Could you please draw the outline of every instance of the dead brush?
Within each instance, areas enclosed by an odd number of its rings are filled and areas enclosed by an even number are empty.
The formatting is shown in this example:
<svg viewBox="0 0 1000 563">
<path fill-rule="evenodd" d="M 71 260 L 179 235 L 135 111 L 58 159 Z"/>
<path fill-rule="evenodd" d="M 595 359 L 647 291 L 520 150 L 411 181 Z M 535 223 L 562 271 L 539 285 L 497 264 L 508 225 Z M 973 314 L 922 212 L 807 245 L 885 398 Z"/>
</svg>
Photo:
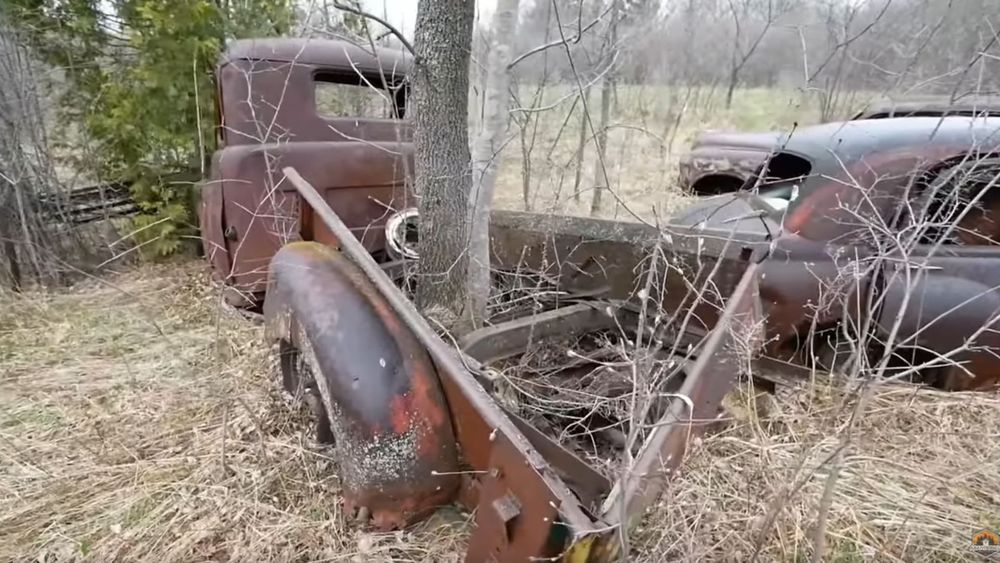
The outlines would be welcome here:
<svg viewBox="0 0 1000 563">
<path fill-rule="evenodd" d="M 969 548 L 974 531 L 1000 525 L 1000 493 L 995 486 L 1000 476 L 999 421 L 1000 395 L 980 393 L 952 394 L 900 385 L 884 388 L 873 395 L 866 415 L 856 423 L 857 439 L 844 454 L 838 485 L 834 491 L 826 526 L 828 540 L 826 561 L 969 561 L 973 555 Z M 810 557 L 817 509 L 838 439 L 857 394 L 824 383 L 785 389 L 777 394 L 766 417 L 758 417 L 750 407 L 725 431 L 708 438 L 696 448 L 666 494 L 633 535 L 635 553 L 662 554 L 665 559 L 692 561 L 805 561 Z M 747 405 L 749 395 L 744 389 L 740 396 Z"/>
<path fill-rule="evenodd" d="M 280 395 L 272 351 L 263 348 L 259 325 L 221 312 L 218 293 L 208 288 L 198 264 L 175 264 L 96 279 L 61 293 L 32 293 L 12 298 L 0 317 L 0 460 L 0 559 L 58 561 L 287 561 L 291 560 L 444 561 L 461 559 L 469 527 L 467 518 L 447 509 L 410 531 L 374 535 L 346 519 L 339 509 L 336 459 L 315 444 L 306 409 L 294 408 Z M 829 468 L 859 395 L 851 386 L 821 378 L 779 391 L 762 412 L 748 389 L 741 389 L 730 402 L 731 425 L 697 442 L 663 498 L 630 534 L 631 561 L 798 561 L 807 559 Z M 855 438 L 842 454 L 826 522 L 828 561 L 966 561 L 972 531 L 1000 524 L 998 394 L 950 394 L 894 384 L 871 393 L 865 415 L 853 423 Z M 600 425 L 572 424 L 582 413 L 621 414 L 625 405 L 607 393 L 615 378 L 580 377 L 576 389 L 552 377 L 551 365 L 605 368 L 641 358 L 628 339 L 613 331 L 592 339 L 568 342 L 519 360 L 504 377 L 520 385 L 521 411 L 551 418 L 553 400 L 564 411 L 563 421 L 550 427 L 564 441 L 600 433 Z M 617 457 L 605 468 L 617 471 Z"/>
<path fill-rule="evenodd" d="M 861 396 L 856 382 L 820 375 L 814 381 L 779 387 L 774 395 L 763 395 L 746 381 L 726 400 L 729 424 L 697 442 L 665 494 L 630 534 L 632 561 L 805 561 L 812 554 L 817 512 L 839 443 Z M 976 530 L 1000 526 L 1000 494 L 995 485 L 1000 476 L 1000 419 L 1000 395 L 993 393 L 950 393 L 903 384 L 885 385 L 871 395 L 865 414 L 853 423 L 855 439 L 843 452 L 826 523 L 826 561 L 969 561 L 971 536 Z M 506 403 L 610 477 L 621 471 L 623 438 L 628 433 L 630 380 L 608 365 L 615 350 L 613 335 L 605 334 L 537 345 L 526 355 L 497 368 Z"/>
<path fill-rule="evenodd" d="M 86 283 L 66 292 L 7 296 L 0 321 L 0 558 L 9 561 L 441 561 L 458 560 L 464 551 L 466 517 L 445 511 L 417 528 L 394 534 L 373 534 L 356 526 L 340 512 L 336 466 L 330 451 L 316 447 L 306 412 L 281 397 L 272 352 L 262 345 L 261 327 L 234 315 L 220 314 L 218 293 L 210 289 L 198 263 L 182 263 L 138 270 Z"/>
</svg>

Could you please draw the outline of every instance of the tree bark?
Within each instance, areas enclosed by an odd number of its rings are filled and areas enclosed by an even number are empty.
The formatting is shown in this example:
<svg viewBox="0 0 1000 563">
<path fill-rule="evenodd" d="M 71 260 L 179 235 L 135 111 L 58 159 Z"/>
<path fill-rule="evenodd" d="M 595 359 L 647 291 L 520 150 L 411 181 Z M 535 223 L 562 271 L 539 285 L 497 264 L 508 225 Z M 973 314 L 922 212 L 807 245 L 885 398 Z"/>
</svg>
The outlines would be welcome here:
<svg viewBox="0 0 1000 563">
<path fill-rule="evenodd" d="M 468 126 L 469 63 L 475 3 L 471 0 L 419 0 L 414 40 L 416 67 L 413 86 L 415 170 L 415 186 L 419 201 L 419 277 L 417 301 L 424 314 L 454 330 L 461 330 L 468 318 L 469 300 L 467 279 L 468 271 L 469 215 L 471 177 Z"/>
<path fill-rule="evenodd" d="M 485 318 L 487 302 L 490 290 L 489 221 L 495 189 L 497 173 L 506 130 L 509 122 L 510 78 L 508 67 L 511 61 L 517 26 L 519 0 L 499 0 L 494 13 L 490 32 L 492 43 L 487 62 L 487 82 L 484 94 L 484 109 L 482 122 L 472 148 L 474 195 L 472 199 L 469 277 L 469 288 L 471 308 L 471 319 L 477 327 Z"/>
</svg>

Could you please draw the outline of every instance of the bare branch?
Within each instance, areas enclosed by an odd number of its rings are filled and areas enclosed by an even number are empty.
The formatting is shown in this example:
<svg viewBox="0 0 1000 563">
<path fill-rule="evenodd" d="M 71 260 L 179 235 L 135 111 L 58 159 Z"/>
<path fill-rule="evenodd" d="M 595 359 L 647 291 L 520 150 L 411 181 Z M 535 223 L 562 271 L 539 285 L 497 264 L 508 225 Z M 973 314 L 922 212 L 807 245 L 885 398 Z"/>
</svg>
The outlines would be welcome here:
<svg viewBox="0 0 1000 563">
<path fill-rule="evenodd" d="M 358 8 L 335 1 L 333 4 L 334 7 L 340 10 L 355 14 L 374 21 L 385 27 L 389 32 L 397 38 L 410 54 L 416 56 L 413 46 L 399 30 L 385 19 Z"/>
<path fill-rule="evenodd" d="M 561 38 L 545 44 L 540 45 L 525 52 L 517 57 L 508 65 L 508 69 L 512 68 L 524 59 L 548 49 L 566 44 L 575 44 L 579 42 L 584 33 L 598 24 L 607 13 L 611 10 L 612 6 L 610 4 L 603 12 L 592 21 L 585 26 L 579 29 L 575 36 L 568 38 L 564 38 L 561 33 Z"/>
</svg>

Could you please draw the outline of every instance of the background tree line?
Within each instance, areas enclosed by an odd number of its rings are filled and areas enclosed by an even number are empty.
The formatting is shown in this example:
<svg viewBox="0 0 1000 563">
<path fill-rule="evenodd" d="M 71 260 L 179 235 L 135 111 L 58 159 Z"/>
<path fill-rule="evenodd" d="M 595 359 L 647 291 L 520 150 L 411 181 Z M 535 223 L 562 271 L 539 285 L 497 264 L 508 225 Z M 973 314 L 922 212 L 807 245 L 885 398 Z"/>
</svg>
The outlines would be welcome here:
<svg viewBox="0 0 1000 563">
<path fill-rule="evenodd" d="M 617 63 L 619 81 L 625 84 L 673 84 L 724 87 L 739 64 L 738 85 L 749 87 L 798 87 L 882 90 L 891 85 L 895 91 L 928 94 L 952 94 L 958 81 L 960 94 L 976 91 L 995 91 L 1000 88 L 995 47 L 1000 29 L 995 3 L 988 0 L 654 0 L 629 2 L 618 0 L 621 4 Z M 526 51 L 558 35 L 552 6 L 557 5 L 564 27 L 571 29 L 583 22 L 583 26 L 608 10 L 612 0 L 561 0 L 555 3 L 539 0 L 524 9 L 517 39 L 517 52 Z M 532 58 L 517 65 L 518 78 L 532 82 L 547 73 L 551 80 L 566 82 L 572 77 L 566 54 L 553 49 L 546 60 Z M 599 27 L 571 46 L 575 64 L 580 71 L 595 73 L 602 68 L 603 28 Z M 977 61 L 985 64 L 974 73 L 966 70 Z M 489 32 L 479 30 L 477 38 Z"/>
<path fill-rule="evenodd" d="M 521 152 L 522 206 L 531 208 L 531 193 L 538 181 L 530 164 L 541 154 L 535 137 L 553 125 L 545 112 L 552 89 L 571 97 L 566 136 L 578 136 L 577 164 L 571 190 L 575 199 L 592 183 L 591 213 L 602 208 L 602 196 L 610 187 L 608 146 L 617 142 L 607 134 L 620 114 L 619 97 L 631 86 L 649 87 L 642 109 L 653 120 L 670 121 L 690 107 L 728 107 L 744 88 L 794 89 L 815 100 L 820 120 L 844 117 L 872 93 L 893 95 L 936 94 L 960 98 L 970 93 L 995 93 L 1000 86 L 998 37 L 992 0 L 526 0 L 499 2 L 497 11 L 515 13 L 499 42 L 495 22 L 480 20 L 473 25 L 470 50 L 471 126 L 480 148 L 471 157 L 481 165 L 487 151 Z M 203 175 L 214 145 L 216 116 L 212 70 L 228 40 L 244 37 L 286 35 L 372 39 L 381 44 L 399 44 L 384 28 L 327 0 L 8 0 L 1 13 L 11 49 L 36 66 L 3 85 L 8 98 L 26 80 L 42 102 L 38 116 L 54 134 L 43 141 L 61 165 L 93 180 L 126 181 L 140 208 L 131 236 L 143 249 L 159 255 L 170 254 L 195 235 L 192 187 Z M 509 82 L 508 95 L 488 97 L 491 56 L 501 50 L 506 63 L 492 75 Z M 496 181 L 498 164 L 477 171 L 490 183 Z M 591 180 L 583 170 L 585 160 L 597 159 Z M 480 130 L 489 118 L 504 134 Z M 669 108 L 666 115 L 654 111 L 657 105 Z M 57 169 L 50 161 L 37 169 Z"/>
</svg>

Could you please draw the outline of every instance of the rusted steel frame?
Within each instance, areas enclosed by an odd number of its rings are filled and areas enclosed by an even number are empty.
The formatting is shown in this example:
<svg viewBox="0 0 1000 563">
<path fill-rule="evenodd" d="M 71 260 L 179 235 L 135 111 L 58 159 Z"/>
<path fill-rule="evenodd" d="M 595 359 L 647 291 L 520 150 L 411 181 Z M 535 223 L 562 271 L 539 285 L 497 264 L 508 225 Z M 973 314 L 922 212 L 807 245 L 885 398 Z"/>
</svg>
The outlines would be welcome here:
<svg viewBox="0 0 1000 563">
<path fill-rule="evenodd" d="M 470 540 L 466 561 L 475 562 L 498 558 L 502 561 L 524 561 L 534 557 L 560 557 L 567 546 L 575 544 L 595 547 L 593 553 L 599 552 L 595 536 L 606 536 L 610 528 L 588 516 L 568 487 L 517 427 L 501 410 L 469 372 L 458 351 L 441 340 L 414 306 L 398 289 L 313 187 L 292 168 L 284 168 L 283 172 L 320 219 L 339 240 L 342 252 L 357 264 L 428 352 L 438 369 L 464 458 L 479 478 L 469 480 L 479 501 L 476 517 L 477 528 Z"/>
<path fill-rule="evenodd" d="M 735 343 L 734 328 L 759 321 L 761 316 L 758 288 L 758 273 L 759 263 L 755 260 L 746 270 L 718 322 L 701 351 L 678 394 L 688 399 L 690 403 L 680 398 L 673 398 L 670 409 L 645 442 L 633 466 L 622 479 L 618 481 L 604 504 L 601 516 L 612 525 L 627 527 L 631 519 L 641 516 L 646 508 L 658 497 L 672 473 L 679 467 L 690 441 L 705 431 L 717 418 L 722 400 L 737 382 L 740 368 Z M 750 344 L 755 348 L 760 343 L 755 341 Z"/>
<path fill-rule="evenodd" d="M 525 352 L 532 340 L 542 341 L 558 336 L 577 335 L 618 325 L 635 326 L 634 313 L 619 308 L 613 303 L 592 302 L 569 306 L 509 321 L 474 331 L 460 341 L 459 346 L 467 354 L 480 363 L 487 364 Z M 502 409 L 511 419 L 586 505 L 592 509 L 609 492 L 611 485 L 608 479 L 577 456 L 535 428 L 528 422 L 507 410 Z"/>
<path fill-rule="evenodd" d="M 501 407 L 504 412 L 524 434 L 533 447 L 537 449 L 589 509 L 595 510 L 611 489 L 611 483 L 607 478 L 575 454 L 539 430 L 519 416 Z"/>
<path fill-rule="evenodd" d="M 460 340 L 459 345 L 463 351 L 483 364 L 487 364 L 523 353 L 532 341 L 544 340 L 561 336 L 573 336 L 621 325 L 634 326 L 635 315 L 627 310 L 621 309 L 614 303 L 589 302 L 578 304 L 515 319 L 471 332 Z M 632 322 L 621 317 L 632 317 Z"/>
<path fill-rule="evenodd" d="M 581 302 L 589 302 L 602 297 L 610 291 L 610 287 L 605 286 L 583 291 L 565 292 L 557 291 L 555 295 L 543 297 L 535 300 L 535 305 L 540 308 L 533 313 L 536 314 L 546 311 L 564 307 Z M 494 325 L 523 317 L 525 312 L 513 309 L 492 315 L 489 320 Z"/>
</svg>

